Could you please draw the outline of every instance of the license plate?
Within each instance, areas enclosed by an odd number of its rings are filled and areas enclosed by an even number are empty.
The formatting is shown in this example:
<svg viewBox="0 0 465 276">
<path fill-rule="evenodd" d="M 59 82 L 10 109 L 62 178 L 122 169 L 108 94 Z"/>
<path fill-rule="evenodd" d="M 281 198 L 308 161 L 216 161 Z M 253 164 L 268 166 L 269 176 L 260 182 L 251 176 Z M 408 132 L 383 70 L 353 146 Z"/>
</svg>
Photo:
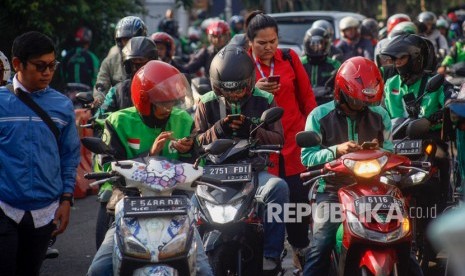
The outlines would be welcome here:
<svg viewBox="0 0 465 276">
<path fill-rule="evenodd" d="M 138 216 L 145 216 L 168 215 L 178 215 L 187 214 L 187 211 L 189 204 L 187 197 L 183 196 L 165 196 L 161 197 L 128 197 L 124 198 L 124 206 L 123 208 L 125 217 Z"/>
<path fill-rule="evenodd" d="M 359 198 L 354 201 L 355 208 L 358 213 L 365 211 L 365 212 L 369 212 L 373 210 L 388 211 L 392 209 L 394 211 L 399 211 L 397 210 L 403 211 L 403 204 L 401 200 L 396 198 L 392 196 L 364 196 Z"/>
<path fill-rule="evenodd" d="M 251 164 L 226 164 L 228 165 L 214 166 L 204 166 L 204 175 L 209 175 L 207 176 L 213 177 L 222 181 L 222 182 L 245 181 L 250 181 L 252 174 L 251 168 Z"/>
<path fill-rule="evenodd" d="M 422 150 L 422 140 L 406 140 L 396 144 L 396 141 L 394 141 L 394 149 L 395 153 L 405 155 L 412 155 L 421 154 Z"/>
</svg>

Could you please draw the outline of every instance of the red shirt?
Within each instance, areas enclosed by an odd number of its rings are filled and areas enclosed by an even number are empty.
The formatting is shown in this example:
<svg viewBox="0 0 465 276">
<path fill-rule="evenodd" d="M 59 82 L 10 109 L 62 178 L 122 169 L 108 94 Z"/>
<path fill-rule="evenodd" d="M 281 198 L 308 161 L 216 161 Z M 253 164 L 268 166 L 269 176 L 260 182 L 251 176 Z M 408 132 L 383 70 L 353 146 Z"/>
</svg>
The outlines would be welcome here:
<svg viewBox="0 0 465 276">
<path fill-rule="evenodd" d="M 305 167 L 301 164 L 301 148 L 296 144 L 295 137 L 297 133 L 304 130 L 306 118 L 313 109 L 317 106 L 309 78 L 297 54 L 292 49 L 290 52 L 294 68 L 292 66 L 289 60 L 284 60 L 281 49 L 277 49 L 274 56 L 274 70 L 273 75 L 280 75 L 281 89 L 274 95 L 277 105 L 284 109 L 284 113 L 282 119 L 282 123 L 284 130 L 284 145 L 282 152 L 285 162 L 285 168 L 286 176 L 294 175 L 305 171 Z M 257 66 L 257 61 L 265 77 L 269 77 L 271 68 L 263 63 L 258 58 L 255 62 L 256 76 L 257 81 L 263 77 Z M 271 160 L 276 165 L 268 170 L 275 175 L 279 175 L 278 156 L 272 156 Z M 251 49 L 248 53 L 252 56 Z"/>
</svg>

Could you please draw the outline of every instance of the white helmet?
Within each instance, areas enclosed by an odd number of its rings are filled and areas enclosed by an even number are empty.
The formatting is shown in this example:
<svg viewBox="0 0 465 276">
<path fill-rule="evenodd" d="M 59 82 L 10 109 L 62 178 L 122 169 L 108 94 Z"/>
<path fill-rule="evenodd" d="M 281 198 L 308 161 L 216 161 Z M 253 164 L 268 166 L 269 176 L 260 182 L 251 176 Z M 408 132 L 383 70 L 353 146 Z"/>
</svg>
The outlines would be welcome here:
<svg viewBox="0 0 465 276">
<path fill-rule="evenodd" d="M 0 81 L 2 84 L 3 85 L 10 79 L 11 73 L 11 69 L 9 61 L 7 57 L 0 51 Z"/>
<path fill-rule="evenodd" d="M 360 21 L 355 18 L 351 16 L 347 16 L 347 17 L 342 18 L 340 22 L 339 23 L 339 29 L 342 31 L 346 30 L 344 29 L 353 28 L 351 27 L 359 28 L 360 26 Z"/>
</svg>

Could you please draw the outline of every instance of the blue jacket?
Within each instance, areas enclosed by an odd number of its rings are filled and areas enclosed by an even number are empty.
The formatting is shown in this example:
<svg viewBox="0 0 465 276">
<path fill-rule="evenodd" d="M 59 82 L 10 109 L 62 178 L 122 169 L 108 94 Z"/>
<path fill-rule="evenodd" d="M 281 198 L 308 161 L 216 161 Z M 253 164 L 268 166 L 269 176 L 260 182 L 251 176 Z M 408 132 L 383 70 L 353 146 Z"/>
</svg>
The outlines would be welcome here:
<svg viewBox="0 0 465 276">
<path fill-rule="evenodd" d="M 46 124 L 28 107 L 15 95 L 5 87 L 0 87 L 0 200 L 16 208 L 24 210 L 33 210 L 45 207 L 58 199 L 62 193 L 73 193 L 75 184 L 76 172 L 80 157 L 80 144 L 76 126 L 73 105 L 69 99 L 54 89 L 48 88 L 31 94 L 33 100 L 47 112 L 60 130 L 59 147 L 53 134 Z"/>
</svg>

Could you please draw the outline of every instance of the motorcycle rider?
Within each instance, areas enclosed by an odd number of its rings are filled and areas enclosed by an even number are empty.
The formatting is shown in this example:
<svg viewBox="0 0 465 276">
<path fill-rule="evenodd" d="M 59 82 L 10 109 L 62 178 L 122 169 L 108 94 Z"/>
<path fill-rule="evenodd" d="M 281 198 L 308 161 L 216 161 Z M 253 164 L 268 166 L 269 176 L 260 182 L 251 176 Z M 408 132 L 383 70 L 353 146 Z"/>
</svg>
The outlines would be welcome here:
<svg viewBox="0 0 465 276">
<path fill-rule="evenodd" d="M 129 40 L 131 38 L 135 36 L 147 36 L 147 28 L 144 22 L 139 17 L 133 16 L 128 16 L 121 19 L 117 24 L 115 30 L 115 40 L 118 51 L 108 55 L 102 62 L 97 77 L 96 84 L 94 87 L 94 95 L 95 103 L 97 106 L 104 102 L 105 96 L 110 88 L 114 86 L 118 83 L 126 79 L 127 77 L 123 67 L 122 53 L 121 52 L 123 48 Z"/>
<path fill-rule="evenodd" d="M 61 68 L 62 74 L 66 83 L 82 83 L 92 87 L 95 85 L 100 64 L 98 57 L 91 51 L 88 49 L 92 40 L 92 31 L 86 27 L 79 27 L 74 36 L 75 39 L 76 47 L 70 50 L 63 59 Z"/>
<path fill-rule="evenodd" d="M 429 11 L 424 11 L 419 14 L 417 18 L 419 22 L 419 26 L 420 34 L 432 42 L 436 54 L 439 59 L 443 59 L 449 52 L 449 47 L 446 39 L 436 28 L 437 17 L 433 12 Z"/>
<path fill-rule="evenodd" d="M 248 139 L 252 125 L 258 123 L 261 115 L 265 110 L 276 106 L 273 95 L 254 87 L 255 81 L 255 74 L 254 63 L 247 53 L 243 48 L 232 45 L 227 45 L 216 55 L 211 64 L 210 71 L 210 79 L 213 90 L 202 96 L 198 104 L 195 116 L 195 129 L 198 134 L 196 139 L 200 145 L 209 144 L 218 139 L 227 138 L 237 138 Z M 280 255 L 284 248 L 285 223 L 264 220 L 264 250 L 263 271 L 272 275 L 280 271 Z M 259 173 L 259 186 L 256 196 L 259 201 L 264 203 L 266 208 L 269 203 L 284 205 L 282 204 L 289 202 L 289 190 L 286 182 L 264 170 Z M 284 141 L 281 120 L 258 129 L 254 138 L 258 139 L 258 144 L 282 144 Z M 241 114 L 240 119 L 231 120 L 228 114 Z"/>
<path fill-rule="evenodd" d="M 104 102 L 94 116 L 97 118 L 103 118 L 105 113 L 117 111 L 129 107 L 133 106 L 130 90 L 132 79 L 137 70 L 147 63 L 148 61 L 158 59 L 157 50 L 155 44 L 150 38 L 139 36 L 130 39 L 124 47 L 122 51 L 123 64 L 126 75 L 130 77 L 111 88 L 105 98 Z M 96 231 L 96 248 L 98 249 L 104 238 L 109 226 L 109 216 L 106 208 L 108 200 L 105 194 L 110 195 L 113 189 L 110 183 L 106 183 L 99 188 L 99 199 L 101 200 L 97 218 Z"/>
<path fill-rule="evenodd" d="M 225 21 L 221 20 L 216 20 L 209 24 L 206 31 L 210 45 L 199 50 L 198 53 L 193 56 L 189 62 L 189 63 L 182 66 L 182 71 L 186 73 L 193 74 L 203 67 L 206 77 L 208 77 L 211 62 L 218 51 L 222 48 L 229 42 L 230 38 L 230 32 L 229 25 Z"/>
<path fill-rule="evenodd" d="M 192 117 L 185 111 L 175 106 L 184 100 L 186 90 L 191 89 L 183 74 L 169 64 L 159 61 L 151 60 L 136 73 L 131 84 L 131 97 L 135 106 L 112 113 L 105 122 L 104 142 L 113 148 L 115 159 L 124 160 L 144 156 L 161 156 L 170 159 L 191 161 L 192 156 L 193 140 L 189 138 L 194 126 Z M 96 254 L 88 271 L 88 275 L 113 275 L 112 258 L 114 243 L 113 235 L 115 231 L 114 225 L 106 232 L 105 239 Z M 212 275 L 212 273 L 199 236 L 197 231 L 195 235 L 198 244 L 197 251 L 197 275 Z"/>
<path fill-rule="evenodd" d="M 327 82 L 332 79 L 334 74 L 341 65 L 339 61 L 329 58 L 328 56 L 330 49 L 330 44 L 329 33 L 324 29 L 317 27 L 311 27 L 305 34 L 303 42 L 305 55 L 300 58 L 303 65 L 312 84 L 318 105 L 319 105 L 328 101 L 321 101 L 325 98 L 321 98 L 316 88 L 317 87 L 324 88 L 325 92 L 328 85 L 328 90 L 332 90 L 332 85 Z"/>
<path fill-rule="evenodd" d="M 455 64 L 460 62 L 464 62 L 465 60 L 465 38 L 459 38 L 453 45 L 449 54 L 445 57 L 437 71 L 440 74 L 445 74 L 447 67 L 450 67 Z M 462 29 L 465 29 L 465 22 L 463 23 L 462 24 Z"/>
<path fill-rule="evenodd" d="M 446 82 L 436 91 L 429 92 L 422 98 L 420 103 L 413 102 L 424 93 L 427 80 L 431 78 L 431 74 L 436 68 L 436 57 L 433 46 L 429 40 L 417 35 L 407 34 L 395 36 L 380 54 L 389 56 L 393 61 L 398 74 L 388 79 L 385 86 L 384 93 L 384 104 L 391 118 L 406 118 L 410 115 L 417 115 L 429 119 L 433 125 L 425 138 L 433 139 L 438 146 L 438 150 L 442 149 L 444 156 L 436 156 L 435 163 L 439 169 L 439 186 L 433 182 L 428 185 L 424 185 L 422 189 L 416 189 L 414 198 L 417 200 L 417 206 L 424 207 L 438 206 L 438 211 L 441 212 L 447 202 L 449 189 L 449 165 L 448 146 L 441 138 L 441 124 L 437 123 L 436 115 L 442 115 L 441 109 L 444 105 L 446 101 L 453 94 L 453 87 L 450 83 Z M 413 107 L 417 110 L 419 114 L 409 114 Z M 421 223 L 427 223 L 429 220 L 417 220 Z"/>
<path fill-rule="evenodd" d="M 361 37 L 360 28 L 360 21 L 352 16 L 347 16 L 342 18 L 339 24 L 339 28 L 341 31 L 341 35 L 342 39 L 337 43 L 336 47 L 342 51 L 343 55 L 343 61 L 355 56 L 362 56 L 372 60 L 374 59 L 374 48 L 370 40 Z"/>
<path fill-rule="evenodd" d="M 243 16 L 241 15 L 235 15 L 230 18 L 229 22 L 231 33 L 231 37 L 233 37 L 237 34 L 241 34 L 244 33 L 244 27 L 245 21 Z"/>
<path fill-rule="evenodd" d="M 362 57 L 353 57 L 342 64 L 336 75 L 334 94 L 334 101 L 321 105 L 314 109 L 307 118 L 305 129 L 317 132 L 321 136 L 322 145 L 329 149 L 318 146 L 307 148 L 302 148 L 301 159 L 304 166 L 311 166 L 322 165 L 348 153 L 361 149 L 361 144 L 366 141 L 378 142 L 379 147 L 392 152 L 391 123 L 388 113 L 379 105 L 382 99 L 384 85 L 380 72 L 372 61 Z M 313 228 L 313 234 L 310 249 L 307 253 L 304 271 L 304 275 L 328 275 L 329 271 L 331 250 L 335 247 L 336 233 L 340 223 L 333 222 L 329 219 L 323 221 L 314 219 Z M 340 186 L 353 184 L 353 179 L 342 178 L 335 176 L 320 181 L 316 198 L 317 208 L 312 214 L 314 218 L 332 218 L 328 213 L 333 208 L 328 208 L 327 204 L 338 203 L 337 191 Z"/>
<path fill-rule="evenodd" d="M 329 21 L 322 19 L 318 20 L 317 20 L 312 24 L 311 28 L 314 28 L 319 27 L 324 29 L 327 31 L 329 35 L 330 49 L 328 56 L 332 59 L 339 61 L 340 63 L 343 62 L 343 54 L 341 50 L 337 48 L 334 44 L 334 29 L 333 25 Z"/>
<path fill-rule="evenodd" d="M 155 43 L 149 38 L 141 36 L 137 36 L 130 39 L 124 47 L 122 51 L 122 55 L 124 71 L 129 78 L 117 84 L 111 88 L 105 97 L 104 102 L 97 112 L 97 116 L 102 115 L 107 112 L 112 112 L 129 107 L 133 106 L 130 89 L 133 76 L 139 69 L 149 61 L 158 59 L 158 52 Z"/>
<path fill-rule="evenodd" d="M 175 41 L 172 36 L 167 33 L 163 32 L 156 32 L 149 37 L 156 43 L 159 59 L 173 66 L 183 73 L 186 73 L 183 67 L 177 60 L 173 58 L 175 54 L 176 44 L 175 46 Z M 185 104 L 187 109 L 192 107 L 194 104 L 194 99 L 192 94 L 189 94 L 190 90 L 187 91 L 186 100 Z M 190 78 L 189 74 L 185 74 L 185 75 L 190 83 Z"/>
</svg>

